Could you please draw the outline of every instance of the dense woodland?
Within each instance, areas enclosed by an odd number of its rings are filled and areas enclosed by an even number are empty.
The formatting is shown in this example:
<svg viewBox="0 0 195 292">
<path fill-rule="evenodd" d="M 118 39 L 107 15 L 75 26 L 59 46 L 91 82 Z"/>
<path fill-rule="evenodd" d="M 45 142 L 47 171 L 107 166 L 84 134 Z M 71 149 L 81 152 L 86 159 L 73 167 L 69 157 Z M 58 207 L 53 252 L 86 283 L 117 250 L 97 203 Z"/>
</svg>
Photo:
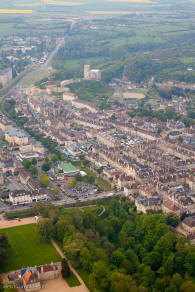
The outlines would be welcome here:
<svg viewBox="0 0 195 292">
<path fill-rule="evenodd" d="M 154 75 L 157 82 L 171 80 L 175 80 L 181 82 L 193 83 L 195 79 L 194 71 L 187 71 L 188 66 L 195 68 L 194 55 L 194 35 L 195 37 L 194 27 L 191 23 L 191 15 L 183 19 L 177 10 L 177 15 L 173 18 L 169 15 L 159 15 L 155 17 L 152 15 L 114 17 L 106 19 L 95 19 L 88 21 L 83 21 L 74 25 L 67 39 L 64 47 L 59 50 L 53 62 L 53 66 L 57 71 L 58 76 L 65 79 L 69 78 L 82 76 L 82 67 L 86 62 L 98 67 L 102 70 L 103 81 L 108 82 L 115 78 L 121 78 L 122 76 L 128 80 L 138 83 L 143 82 L 147 82 Z"/>
<path fill-rule="evenodd" d="M 124 78 L 133 82 L 140 83 L 144 82 L 148 82 L 154 76 L 156 82 L 162 82 L 170 80 L 174 80 L 179 82 L 194 83 L 195 81 L 195 59 L 192 57 L 195 57 L 195 47 L 193 46 L 186 47 L 172 49 L 160 50 L 157 52 L 148 53 L 144 56 L 138 56 L 129 61 L 125 67 L 124 74 Z M 192 68 L 192 71 L 187 71 L 188 67 Z"/>
<path fill-rule="evenodd" d="M 169 231 L 166 219 L 163 214 L 138 214 L 133 203 L 124 197 L 119 199 L 113 199 L 105 203 L 105 212 L 100 216 L 102 202 L 99 202 L 99 209 L 86 208 L 81 211 L 75 209 L 70 212 L 59 208 L 49 208 L 45 209 L 37 207 L 45 218 L 38 223 L 37 230 L 42 238 L 42 240 L 48 241 L 52 238 L 59 242 L 68 258 L 75 267 L 86 271 L 89 275 L 89 279 L 88 283 L 90 291 L 131 292 L 137 291 L 168 292 L 193 292 L 195 289 L 195 248 L 188 240 Z"/>
</svg>

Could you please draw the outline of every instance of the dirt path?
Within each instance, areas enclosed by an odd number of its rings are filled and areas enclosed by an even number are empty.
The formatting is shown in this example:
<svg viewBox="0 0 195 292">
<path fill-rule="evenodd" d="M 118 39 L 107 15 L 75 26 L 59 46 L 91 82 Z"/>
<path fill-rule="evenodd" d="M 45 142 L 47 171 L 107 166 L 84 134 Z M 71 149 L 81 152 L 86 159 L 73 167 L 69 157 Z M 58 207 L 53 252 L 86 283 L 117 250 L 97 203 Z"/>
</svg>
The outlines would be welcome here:
<svg viewBox="0 0 195 292">
<path fill-rule="evenodd" d="M 67 259 L 64 254 L 59 247 L 55 242 L 56 241 L 52 240 L 51 241 L 56 250 L 62 258 L 65 258 L 68 262 L 68 264 L 71 270 L 75 275 L 81 284 L 80 286 L 72 288 L 71 292 L 72 291 L 75 292 L 79 291 L 77 292 L 89 292 L 89 291 L 81 277 L 79 275 Z"/>
<path fill-rule="evenodd" d="M 104 206 L 103 207 L 102 205 L 103 209 L 99 215 L 98 214 L 99 218 L 102 214 L 103 216 L 103 214 L 106 210 Z"/>
<path fill-rule="evenodd" d="M 17 226 L 25 225 L 29 224 L 36 223 L 35 218 L 35 217 L 24 218 L 19 221 L 17 219 L 13 220 L 6 220 L 2 217 L 0 217 L 0 229 L 9 228 Z"/>
</svg>

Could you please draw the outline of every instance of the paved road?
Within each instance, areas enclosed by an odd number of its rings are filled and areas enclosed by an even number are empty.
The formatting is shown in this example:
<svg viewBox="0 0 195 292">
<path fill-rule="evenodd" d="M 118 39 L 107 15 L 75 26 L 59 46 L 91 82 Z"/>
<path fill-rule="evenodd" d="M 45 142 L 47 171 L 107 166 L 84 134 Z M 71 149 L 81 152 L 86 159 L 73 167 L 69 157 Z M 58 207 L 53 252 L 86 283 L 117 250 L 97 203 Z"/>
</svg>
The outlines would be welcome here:
<svg viewBox="0 0 195 292">
<path fill-rule="evenodd" d="M 55 54 L 56 54 L 60 47 L 64 45 L 64 39 L 58 39 L 56 45 L 55 49 L 49 54 L 47 59 L 45 63 L 41 64 L 33 64 L 29 65 L 29 72 L 26 73 L 17 83 L 13 85 L 7 93 L 6 96 L 11 92 L 15 91 L 19 93 L 21 92 L 23 82 L 32 74 L 33 74 L 41 70 L 48 70 L 48 67 Z"/>
</svg>

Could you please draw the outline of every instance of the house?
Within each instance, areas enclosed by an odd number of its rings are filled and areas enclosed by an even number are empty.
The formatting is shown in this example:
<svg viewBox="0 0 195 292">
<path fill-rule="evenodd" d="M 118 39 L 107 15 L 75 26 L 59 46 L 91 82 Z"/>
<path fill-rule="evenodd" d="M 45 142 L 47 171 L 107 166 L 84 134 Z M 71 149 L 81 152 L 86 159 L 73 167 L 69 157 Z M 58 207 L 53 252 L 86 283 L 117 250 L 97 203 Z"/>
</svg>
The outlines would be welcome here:
<svg viewBox="0 0 195 292">
<path fill-rule="evenodd" d="M 178 215 L 179 217 L 180 215 L 180 209 L 171 202 L 171 201 L 168 200 L 164 202 L 162 206 L 162 209 L 163 213 L 167 214 L 170 213 L 174 213 Z"/>
<path fill-rule="evenodd" d="M 186 217 L 182 223 L 182 226 L 185 231 L 187 234 L 188 235 L 195 235 L 195 216 L 189 216 L 191 217 Z"/>
<path fill-rule="evenodd" d="M 24 169 L 20 169 L 22 170 L 19 170 L 19 178 L 21 183 L 26 185 L 28 182 L 31 176 L 30 175 L 28 171 Z"/>
<path fill-rule="evenodd" d="M 59 265 L 54 263 L 50 263 L 52 264 L 48 264 L 36 267 L 31 267 L 16 271 L 9 274 L 8 275 L 8 281 L 14 285 L 18 287 L 22 287 L 26 291 L 36 291 L 41 289 L 42 287 L 42 281 L 47 280 L 51 280 L 55 279 L 59 277 Z"/>
<path fill-rule="evenodd" d="M 29 204 L 34 202 L 43 201 L 47 200 L 47 194 L 44 192 L 40 190 L 32 191 L 34 192 L 30 191 L 21 190 L 17 190 L 9 193 L 9 201 L 14 205 L 20 205 Z"/>
<path fill-rule="evenodd" d="M 28 144 L 28 137 L 24 131 L 17 128 L 13 128 L 15 127 L 8 129 L 5 133 L 5 140 L 10 144 L 15 144 L 20 146 Z"/>
<path fill-rule="evenodd" d="M 26 292 L 27 291 L 35 291 L 41 289 L 41 285 L 40 281 L 39 276 L 36 269 L 27 269 L 22 277 L 23 285 L 23 286 Z"/>
<path fill-rule="evenodd" d="M 59 274 L 59 270 L 57 265 L 52 263 L 50 264 L 49 264 L 37 267 L 38 272 L 40 277 L 40 280 L 52 280 L 58 278 Z"/>
</svg>

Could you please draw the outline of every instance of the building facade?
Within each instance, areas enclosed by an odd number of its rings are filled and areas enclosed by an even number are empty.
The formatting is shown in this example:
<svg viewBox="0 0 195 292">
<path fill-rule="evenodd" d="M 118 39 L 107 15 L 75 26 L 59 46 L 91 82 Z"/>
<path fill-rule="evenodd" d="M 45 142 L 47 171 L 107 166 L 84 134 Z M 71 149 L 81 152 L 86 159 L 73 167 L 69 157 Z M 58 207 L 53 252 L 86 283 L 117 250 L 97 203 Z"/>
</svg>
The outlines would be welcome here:
<svg viewBox="0 0 195 292">
<path fill-rule="evenodd" d="M 84 65 L 84 79 L 87 80 L 93 80 L 100 81 L 101 79 L 101 71 L 98 69 L 92 69 L 91 71 L 90 66 L 91 65 Z"/>
<path fill-rule="evenodd" d="M 12 70 L 11 68 L 7 68 L 3 70 L 0 70 L 0 83 L 1 83 L 3 87 L 7 84 L 12 80 Z"/>
</svg>

